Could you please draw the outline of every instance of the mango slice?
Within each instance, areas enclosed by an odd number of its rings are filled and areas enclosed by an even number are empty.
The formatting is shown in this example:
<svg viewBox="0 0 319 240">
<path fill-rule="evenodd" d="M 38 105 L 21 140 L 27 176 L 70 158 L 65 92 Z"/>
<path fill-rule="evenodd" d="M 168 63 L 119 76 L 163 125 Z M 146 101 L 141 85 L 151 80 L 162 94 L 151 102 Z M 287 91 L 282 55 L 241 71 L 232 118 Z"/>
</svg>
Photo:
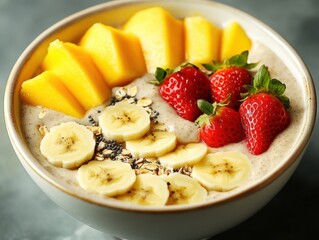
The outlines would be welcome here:
<svg viewBox="0 0 319 240">
<path fill-rule="evenodd" d="M 96 66 L 88 53 L 82 48 L 72 43 L 64 42 L 56 40 L 49 44 L 48 52 L 43 61 L 42 66 L 44 70 L 51 70 L 60 78 L 69 90 L 86 110 L 101 104 L 105 101 L 110 98 L 111 94 L 110 88 L 106 84 Z"/>
<path fill-rule="evenodd" d="M 185 60 L 184 47 L 184 30 L 182 21 L 176 19 L 167 11 L 160 7 L 152 7 L 137 12 L 130 18 L 124 26 L 125 30 L 136 35 L 140 40 L 148 72 L 155 73 L 156 67 L 167 68 L 174 68 L 181 64 Z"/>
<path fill-rule="evenodd" d="M 218 62 L 220 54 L 221 30 L 206 19 L 200 16 L 195 16 L 191 17 L 187 17 L 184 19 L 185 35 L 185 47 L 186 59 L 187 61 L 200 67 L 202 63 L 211 63 L 213 59 Z"/>
<path fill-rule="evenodd" d="M 246 50 L 250 50 L 252 43 L 251 39 L 248 36 L 245 31 L 238 22 L 232 22 L 225 26 L 223 30 L 222 37 L 221 56 L 221 60 L 229 59 L 229 58 L 233 56 L 241 53 Z"/>
<path fill-rule="evenodd" d="M 96 23 L 87 31 L 80 41 L 80 45 L 88 51 L 99 69 L 108 85 L 112 87 L 115 86 L 121 86 L 128 83 L 132 80 L 143 75 L 146 71 L 146 67 L 140 43 L 137 37 L 131 34 L 100 23 Z"/>
<path fill-rule="evenodd" d="M 54 73 L 49 71 L 46 71 L 33 78 L 22 83 L 22 86 L 20 94 L 22 100 L 26 103 L 36 106 L 41 106 L 61 112 L 74 117 L 81 118 L 85 115 L 85 111 L 78 101 L 74 97 L 67 88 L 62 82 Z"/>
</svg>

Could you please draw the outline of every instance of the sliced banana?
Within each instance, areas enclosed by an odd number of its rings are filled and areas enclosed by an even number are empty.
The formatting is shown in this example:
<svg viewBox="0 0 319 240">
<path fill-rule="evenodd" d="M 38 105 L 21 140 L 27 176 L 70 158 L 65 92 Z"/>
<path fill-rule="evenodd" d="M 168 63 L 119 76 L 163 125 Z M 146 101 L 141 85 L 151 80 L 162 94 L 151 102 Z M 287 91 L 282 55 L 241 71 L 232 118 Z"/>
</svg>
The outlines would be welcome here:
<svg viewBox="0 0 319 240">
<path fill-rule="evenodd" d="M 128 141 L 126 141 L 126 148 L 132 153 L 133 157 L 158 157 L 163 155 L 173 150 L 176 146 L 176 135 L 172 132 L 167 132 L 155 131 L 139 139 Z"/>
<path fill-rule="evenodd" d="M 188 176 L 178 173 L 174 173 L 167 176 L 163 176 L 164 180 L 167 182 L 169 191 L 170 193 L 167 203 L 167 205 L 175 205 L 188 204 L 197 202 L 205 200 L 208 194 L 205 188 L 204 188 L 194 179 Z"/>
<path fill-rule="evenodd" d="M 208 190 L 217 191 L 228 191 L 233 189 L 243 184 L 247 180 L 251 173 L 252 169 L 251 164 L 247 156 L 239 152 L 231 151 L 229 152 L 219 152 L 212 154 L 208 154 L 198 163 L 193 166 L 192 177 L 195 179 Z"/>
<path fill-rule="evenodd" d="M 135 104 L 131 104 L 124 101 L 122 101 L 113 106 L 107 106 L 101 114 L 99 118 L 99 124 L 102 129 L 102 133 L 106 138 L 122 142 L 127 140 L 131 140 L 140 138 L 148 132 L 150 128 L 150 120 L 149 116 L 143 107 L 139 106 Z"/>
<path fill-rule="evenodd" d="M 169 192 L 168 190 L 167 183 L 160 177 L 156 175 L 148 174 L 141 174 L 136 176 L 136 180 L 132 188 L 126 193 L 122 195 L 115 197 L 118 199 L 123 201 L 141 205 L 157 206 L 161 206 L 165 205 L 169 196 Z"/>
<path fill-rule="evenodd" d="M 173 168 L 179 168 L 185 166 L 191 166 L 200 161 L 205 155 L 207 151 L 207 147 L 206 144 L 200 143 L 188 143 L 190 144 L 183 145 L 179 145 L 175 150 L 164 155 L 158 158 L 162 165 Z"/>
<path fill-rule="evenodd" d="M 98 161 L 94 160 L 89 162 L 88 164 L 83 165 L 78 169 L 78 173 L 77 178 L 80 185 L 84 190 L 92 191 L 111 197 L 122 194 L 130 190 L 136 180 L 136 176 L 134 171 L 128 163 L 124 163 L 119 161 L 106 160 L 102 161 Z"/>
<path fill-rule="evenodd" d="M 40 150 L 42 154 L 49 162 L 55 166 L 59 167 L 68 168 L 76 168 L 89 160 L 93 157 L 95 146 L 94 134 L 88 129 L 86 127 L 75 122 L 67 122 L 51 128 L 50 132 L 45 135 L 42 140 L 40 144 Z"/>
</svg>

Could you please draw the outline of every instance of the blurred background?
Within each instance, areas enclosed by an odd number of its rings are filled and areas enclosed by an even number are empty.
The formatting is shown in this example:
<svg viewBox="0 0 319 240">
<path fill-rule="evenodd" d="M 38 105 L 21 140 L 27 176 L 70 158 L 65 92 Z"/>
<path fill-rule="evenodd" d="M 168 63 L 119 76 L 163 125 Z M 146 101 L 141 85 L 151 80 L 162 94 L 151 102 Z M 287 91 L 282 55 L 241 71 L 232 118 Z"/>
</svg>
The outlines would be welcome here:
<svg viewBox="0 0 319 240">
<path fill-rule="evenodd" d="M 23 239 L 28 240 L 83 240 L 90 239 L 101 240 L 108 240 L 112 238 L 89 227 L 77 221 L 53 203 L 34 183 L 23 168 L 15 154 L 8 139 L 3 117 L 3 95 L 7 79 L 12 67 L 21 53 L 34 38 L 48 27 L 65 17 L 80 10 L 107 1 L 97 0 L 0 0 L 0 89 L 1 101 L 0 108 L 1 112 L 0 123 L 0 239 L 5 240 Z M 245 222 L 213 238 L 217 240 L 232 239 L 291 239 L 318 239 L 319 231 L 319 164 L 318 160 L 319 146 L 319 130 L 317 125 L 314 130 L 313 136 L 303 160 L 297 170 L 283 190 L 264 208 Z M 254 16 L 267 24 L 285 38 L 298 52 L 308 67 L 313 77 L 315 85 L 319 85 L 319 0 L 270 0 L 266 1 L 246 0 L 220 0 L 216 2 L 228 4 Z"/>
</svg>

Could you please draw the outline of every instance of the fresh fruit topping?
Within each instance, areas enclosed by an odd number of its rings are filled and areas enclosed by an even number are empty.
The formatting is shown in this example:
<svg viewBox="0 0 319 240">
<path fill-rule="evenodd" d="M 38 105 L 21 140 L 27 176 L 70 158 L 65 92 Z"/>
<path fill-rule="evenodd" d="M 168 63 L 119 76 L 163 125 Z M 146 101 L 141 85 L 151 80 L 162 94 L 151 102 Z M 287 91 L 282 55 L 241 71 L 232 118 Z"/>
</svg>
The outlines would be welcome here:
<svg viewBox="0 0 319 240">
<path fill-rule="evenodd" d="M 194 179 L 188 176 L 178 173 L 174 173 L 167 176 L 163 176 L 167 183 L 169 191 L 169 197 L 167 203 L 167 205 L 177 205 L 195 203 L 201 201 L 203 201 L 207 196 L 207 191 Z"/>
<path fill-rule="evenodd" d="M 276 79 L 271 79 L 271 77 L 267 67 L 262 65 L 253 79 L 253 84 L 246 86 L 248 93 L 243 94 L 244 100 L 239 109 L 241 119 L 247 140 L 247 147 L 252 154 L 258 155 L 266 151 L 276 136 L 284 130 L 290 124 L 290 117 L 288 111 L 290 104 L 289 98 L 283 95 L 287 86 Z"/>
<path fill-rule="evenodd" d="M 200 143 L 189 143 L 185 145 L 178 145 L 176 149 L 175 150 L 164 155 L 158 158 L 158 159 L 162 165 L 176 169 L 185 166 L 192 166 L 203 158 L 207 151 L 207 147 L 206 144 Z"/>
<path fill-rule="evenodd" d="M 221 54 L 220 59 L 223 60 L 230 58 L 232 56 L 239 54 L 244 51 L 249 50 L 251 49 L 252 43 L 251 39 L 249 37 L 245 31 L 242 27 L 238 22 L 231 22 L 225 26 L 222 32 Z"/>
<path fill-rule="evenodd" d="M 193 16 L 191 17 L 187 17 L 184 19 L 185 37 L 185 48 L 186 60 L 194 64 L 199 67 L 202 65 L 200 64 L 210 62 L 213 60 L 219 60 L 221 39 L 221 30 L 216 26 L 206 19 L 200 16 Z"/>
<path fill-rule="evenodd" d="M 138 77 L 142 76 L 146 72 L 146 68 L 143 53 L 138 38 L 132 34 L 120 30 L 100 23 L 96 23 L 89 28 L 80 41 L 80 45 L 88 51 L 109 86 L 121 86 L 126 84 Z"/>
<path fill-rule="evenodd" d="M 59 167 L 68 168 L 75 168 L 88 161 L 92 158 L 95 148 L 95 142 L 92 131 L 89 130 L 84 126 L 74 122 L 67 122 L 51 128 L 49 132 L 43 138 L 40 144 L 40 150 L 42 154 L 49 162 L 55 166 Z"/>
<path fill-rule="evenodd" d="M 62 112 L 68 115 L 78 118 L 83 118 L 85 111 L 78 101 L 74 97 L 71 93 L 59 78 L 53 72 L 49 71 L 45 71 L 31 79 L 24 82 L 22 84 L 21 90 L 20 94 L 23 101 L 28 104 L 35 106 L 40 106 L 48 108 L 57 111 Z"/>
<path fill-rule="evenodd" d="M 137 86 L 126 86 L 115 89 L 108 106 L 101 112 L 97 121 L 91 115 L 87 117 L 92 125 L 86 126 L 73 122 L 63 123 L 49 130 L 44 124 L 38 128 L 43 139 L 40 144 L 40 152 L 54 166 L 72 169 L 78 168 L 77 180 L 83 189 L 135 204 L 155 206 L 189 204 L 204 200 L 210 191 L 229 191 L 245 183 L 251 174 L 252 166 L 247 156 L 239 152 L 227 152 L 207 153 L 209 147 L 215 148 L 242 141 L 246 136 L 248 149 L 253 154 L 260 154 L 268 149 L 274 138 L 289 125 L 289 99 L 284 94 L 286 86 L 277 79 L 271 79 L 267 67 L 262 66 L 253 79 L 249 70 L 255 67 L 257 63 L 248 63 L 248 51 L 253 43 L 241 26 L 235 21 L 221 30 L 203 17 L 186 17 L 183 22 L 173 17 L 161 7 L 152 7 L 138 12 L 128 19 L 122 30 L 98 23 L 92 25 L 82 37 L 78 45 L 55 40 L 49 45 L 48 52 L 42 63 L 42 72 L 37 76 L 22 83 L 21 97 L 26 103 L 46 107 L 76 117 L 83 117 L 85 111 L 103 103 L 110 98 L 112 87 L 125 85 L 147 72 L 155 74 L 159 88 L 155 87 L 155 94 L 151 94 L 155 101 L 159 94 L 175 111 L 180 117 L 195 123 L 199 130 L 199 136 L 204 143 L 193 142 L 179 143 L 171 125 L 158 122 L 158 112 L 151 107 L 153 100 L 147 97 L 137 98 Z M 181 64 L 185 60 L 189 62 Z M 41 118 L 46 114 L 40 114 Z"/>
<path fill-rule="evenodd" d="M 195 179 L 209 191 L 222 191 L 222 192 L 231 190 L 241 185 L 248 179 L 251 174 L 252 169 L 251 164 L 247 156 L 239 152 L 235 152 L 219 152 L 212 154 L 208 154 L 198 163 L 193 166 L 192 177 Z"/>
<path fill-rule="evenodd" d="M 160 177 L 156 175 L 148 174 L 140 174 L 142 175 L 137 175 L 136 180 L 134 184 L 131 189 L 124 194 L 116 197 L 116 199 L 127 202 L 141 205 L 156 206 L 163 206 L 166 204 L 169 194 L 168 188 L 166 182 Z"/>
<path fill-rule="evenodd" d="M 156 78 L 160 85 L 160 93 L 163 99 L 171 105 L 175 110 L 178 115 L 190 121 L 194 121 L 201 113 L 200 109 L 197 106 L 197 99 L 204 99 L 210 101 L 211 96 L 210 85 L 208 77 L 200 70 L 196 67 L 192 65 L 187 63 L 188 64 L 183 64 L 177 68 L 172 70 L 172 69 L 165 70 L 158 67 L 156 73 Z"/>
<path fill-rule="evenodd" d="M 174 68 L 184 61 L 184 30 L 182 21 L 175 18 L 167 11 L 160 7 L 153 7 L 138 11 L 130 18 L 124 26 L 124 30 L 134 34 L 139 38 L 145 59 L 148 72 L 155 73 L 156 67 L 167 68 Z"/>
<path fill-rule="evenodd" d="M 109 160 L 99 161 L 94 160 L 89 162 L 88 164 L 83 165 L 78 169 L 78 173 L 77 178 L 79 183 L 82 188 L 86 190 L 95 192 L 111 197 L 126 193 L 128 191 L 129 191 L 135 182 L 136 178 L 135 172 L 131 168 L 129 164 L 118 161 L 113 161 Z"/>
<path fill-rule="evenodd" d="M 113 106 L 109 106 L 105 108 L 99 117 L 99 124 L 102 129 L 103 135 L 109 139 L 112 139 L 121 142 L 128 140 L 139 139 L 149 131 L 150 127 L 150 118 L 144 108 L 135 104 L 131 104 L 124 101 L 118 103 Z"/>
<path fill-rule="evenodd" d="M 208 146 L 217 148 L 231 143 L 235 143 L 240 141 L 244 139 L 245 135 L 243 130 L 239 113 L 233 109 L 226 106 L 228 104 L 222 104 L 214 102 L 213 105 L 204 100 L 198 100 L 198 106 L 204 113 L 194 122 L 198 127 L 201 140 L 205 142 Z"/>
<path fill-rule="evenodd" d="M 111 94 L 110 88 L 106 84 L 104 80 L 89 54 L 86 50 L 72 43 L 64 42 L 57 40 L 50 43 L 47 54 L 42 63 L 43 70 L 51 70 L 62 80 L 64 84 L 84 108 L 86 110 L 90 109 L 101 104 L 110 98 Z"/>
<path fill-rule="evenodd" d="M 227 97 L 231 94 L 231 100 L 228 106 L 237 110 L 241 102 L 239 101 L 241 97 L 240 94 L 247 91 L 244 87 L 244 85 L 251 84 L 252 78 L 251 73 L 247 70 L 254 68 L 258 63 L 247 63 L 249 51 L 245 51 L 240 54 L 233 56 L 230 58 L 225 60 L 223 63 L 213 62 L 213 64 L 202 64 L 206 69 L 212 72 L 209 78 L 211 87 L 212 97 L 215 101 L 220 103 L 225 101 Z"/>
<path fill-rule="evenodd" d="M 176 136 L 173 132 L 159 131 L 155 131 L 141 138 L 134 140 L 126 141 L 126 146 L 127 150 L 129 150 L 134 157 L 158 157 L 163 155 L 173 150 L 176 146 Z"/>
</svg>

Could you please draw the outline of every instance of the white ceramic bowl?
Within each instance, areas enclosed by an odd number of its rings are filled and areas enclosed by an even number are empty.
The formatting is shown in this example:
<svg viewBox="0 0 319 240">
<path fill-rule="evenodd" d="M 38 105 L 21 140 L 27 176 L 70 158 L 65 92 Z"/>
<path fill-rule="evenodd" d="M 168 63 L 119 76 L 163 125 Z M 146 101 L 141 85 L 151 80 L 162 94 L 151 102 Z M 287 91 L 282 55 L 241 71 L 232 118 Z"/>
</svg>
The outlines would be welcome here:
<svg viewBox="0 0 319 240">
<path fill-rule="evenodd" d="M 8 132 L 14 148 L 22 164 L 33 179 L 50 198 L 74 217 L 96 229 L 117 237 L 129 239 L 201 239 L 209 237 L 228 229 L 246 219 L 265 205 L 283 186 L 292 174 L 299 163 L 306 148 L 314 126 L 316 111 L 316 100 L 314 86 L 310 74 L 302 61 L 293 49 L 277 34 L 264 24 L 252 17 L 236 9 L 217 3 L 205 1 L 180 1 L 176 0 L 166 1 L 126 1 L 109 2 L 90 8 L 75 14 L 57 23 L 45 31 L 30 44 L 20 57 L 13 68 L 7 84 L 5 96 L 5 118 Z M 94 23 L 99 21 L 110 25 L 117 26 L 122 24 L 137 10 L 155 5 L 163 6 L 175 16 L 180 18 L 198 13 L 220 25 L 230 20 L 236 20 L 245 28 L 249 35 L 267 45 L 283 59 L 299 83 L 302 92 L 305 109 L 302 131 L 297 137 L 295 146 L 283 163 L 274 168 L 272 172 L 248 188 L 217 201 L 209 201 L 191 205 L 164 207 L 153 207 L 147 208 L 139 206 L 134 207 L 115 201 L 104 204 L 78 196 L 68 188 L 54 178 L 42 167 L 31 153 L 26 144 L 21 129 L 19 116 L 20 112 L 19 92 L 22 82 L 34 74 L 43 58 L 49 43 L 56 38 L 66 41 L 75 41 Z"/>
</svg>

